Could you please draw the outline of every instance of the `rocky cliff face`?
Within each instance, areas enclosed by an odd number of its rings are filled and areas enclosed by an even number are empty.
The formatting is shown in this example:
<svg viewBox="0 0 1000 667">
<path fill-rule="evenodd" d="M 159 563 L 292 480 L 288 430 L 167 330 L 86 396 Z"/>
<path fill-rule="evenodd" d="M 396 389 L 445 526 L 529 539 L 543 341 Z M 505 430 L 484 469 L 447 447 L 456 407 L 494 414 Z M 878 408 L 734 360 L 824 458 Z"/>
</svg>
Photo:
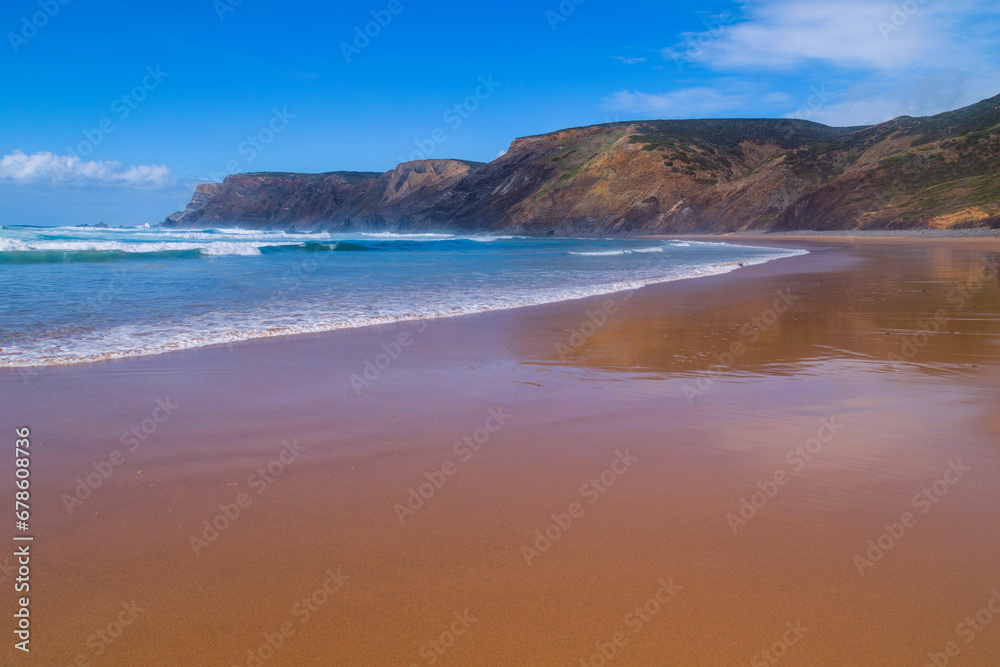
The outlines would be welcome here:
<svg viewBox="0 0 1000 667">
<path fill-rule="evenodd" d="M 222 187 L 222 184 L 214 183 L 212 184 L 203 184 L 196 186 L 195 192 L 190 202 L 183 211 L 179 211 L 167 217 L 166 223 L 178 224 L 185 218 L 191 219 L 195 219 L 200 211 L 212 200 Z"/>
<path fill-rule="evenodd" d="M 424 160 L 401 163 L 390 173 L 382 202 L 387 205 L 399 202 L 422 191 L 427 191 L 433 188 L 445 188 L 461 179 L 469 172 L 472 163 L 462 162 L 455 160 Z"/>
<path fill-rule="evenodd" d="M 188 208 L 167 218 L 166 225 L 192 227 L 244 226 L 256 228 L 430 230 L 452 229 L 544 234 L 584 234 L 706 232 L 749 230 L 840 229 L 1000 226 L 1000 96 L 963 109 L 926 118 L 902 118 L 866 128 L 835 128 L 800 120 L 737 119 L 646 121 L 598 125 L 515 139 L 506 154 L 487 164 L 453 160 L 425 160 L 403 163 L 388 173 L 336 172 L 321 174 L 260 173 L 229 176 L 222 184 L 199 186 Z"/>
</svg>

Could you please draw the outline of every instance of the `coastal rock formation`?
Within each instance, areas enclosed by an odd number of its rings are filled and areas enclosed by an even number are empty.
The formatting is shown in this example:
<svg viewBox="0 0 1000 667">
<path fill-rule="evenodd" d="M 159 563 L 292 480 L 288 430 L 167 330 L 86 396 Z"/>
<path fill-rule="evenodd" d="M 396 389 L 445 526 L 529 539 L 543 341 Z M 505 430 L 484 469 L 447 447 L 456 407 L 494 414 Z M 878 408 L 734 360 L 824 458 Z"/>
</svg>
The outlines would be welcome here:
<svg viewBox="0 0 1000 667">
<path fill-rule="evenodd" d="M 397 202 L 411 195 L 418 193 L 424 188 L 441 187 L 444 181 L 455 182 L 465 176 L 470 169 L 471 163 L 454 160 L 419 160 L 399 164 L 391 173 L 382 201 L 385 204 Z"/>
<path fill-rule="evenodd" d="M 195 220 L 201 211 L 216 195 L 222 187 L 222 184 L 216 183 L 211 184 L 201 184 L 196 187 L 195 192 L 191 200 L 184 210 L 176 212 L 167 217 L 166 221 L 169 223 L 179 223 L 182 219 Z"/>
<path fill-rule="evenodd" d="M 489 163 L 439 159 L 404 162 L 389 172 L 263 173 L 231 175 L 222 184 L 200 185 L 187 209 L 167 217 L 166 226 L 347 230 L 457 230 L 566 235 L 744 231 L 748 230 L 961 228 L 1000 226 L 1000 100 L 1000 95 L 965 108 L 929 117 L 903 117 L 873 126 L 837 128 L 795 119 L 728 119 L 637 121 L 597 125 L 514 139 L 506 153 Z"/>
</svg>

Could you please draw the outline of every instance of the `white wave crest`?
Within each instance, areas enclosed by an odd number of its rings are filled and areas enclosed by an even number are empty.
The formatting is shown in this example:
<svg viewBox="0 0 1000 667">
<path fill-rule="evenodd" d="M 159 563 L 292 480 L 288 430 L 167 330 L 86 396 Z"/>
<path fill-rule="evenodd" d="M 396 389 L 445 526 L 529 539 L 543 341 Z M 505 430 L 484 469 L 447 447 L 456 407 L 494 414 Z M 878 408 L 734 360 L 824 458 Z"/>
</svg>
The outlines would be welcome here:
<svg viewBox="0 0 1000 667">
<path fill-rule="evenodd" d="M 284 242 L 278 241 L 252 242 L 219 241 L 202 243 L 153 241 L 141 242 L 61 240 L 49 240 L 21 241 L 16 239 L 0 238 L 0 251 L 11 251 L 22 252 L 37 251 L 60 252 L 118 252 L 144 254 L 171 251 L 198 250 L 207 255 L 219 256 L 230 255 L 259 255 L 261 246 L 274 246 L 299 245 L 302 242 Z"/>
<path fill-rule="evenodd" d="M 25 243 L 17 239 L 7 238 L 0 237 L 0 252 L 16 252 L 30 250 Z"/>
<path fill-rule="evenodd" d="M 625 249 L 602 251 L 579 251 L 575 252 L 571 251 L 567 253 L 571 255 L 588 256 L 615 256 L 636 253 L 641 253 L 664 252 L 664 246 L 658 246 L 656 247 L 629 249 Z"/>
<path fill-rule="evenodd" d="M 525 289 L 514 293 L 481 294 L 473 301 L 449 298 L 437 303 L 411 304 L 398 310 L 366 315 L 330 311 L 326 307 L 306 308 L 293 316 L 284 309 L 278 313 L 270 312 L 230 313 L 211 316 L 193 316 L 185 321 L 148 326 L 123 325 L 101 330 L 73 339 L 65 339 L 55 336 L 25 345 L 6 345 L 0 353 L 0 367 L 21 367 L 83 363 L 138 356 L 144 356 L 250 339 L 319 332 L 419 319 L 447 318 L 467 314 L 570 300 L 630 290 L 657 283 L 726 273 L 739 269 L 736 260 L 695 266 L 677 267 L 651 275 L 624 278 L 596 284 Z M 804 250 L 771 249 L 771 253 L 744 260 L 743 265 L 761 264 L 771 260 L 809 253 Z"/>
<path fill-rule="evenodd" d="M 359 236 L 390 240 L 412 240 L 416 241 L 429 240 L 449 240 L 457 238 L 453 235 L 449 234 L 421 233 L 405 234 L 387 232 L 362 232 Z"/>
</svg>

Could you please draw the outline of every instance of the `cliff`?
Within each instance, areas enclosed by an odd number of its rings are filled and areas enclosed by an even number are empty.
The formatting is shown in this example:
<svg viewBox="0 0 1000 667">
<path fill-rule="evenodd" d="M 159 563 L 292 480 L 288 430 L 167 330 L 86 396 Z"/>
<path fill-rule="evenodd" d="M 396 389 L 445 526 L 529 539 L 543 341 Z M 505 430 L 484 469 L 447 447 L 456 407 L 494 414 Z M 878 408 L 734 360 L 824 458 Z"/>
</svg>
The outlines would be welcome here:
<svg viewBox="0 0 1000 667">
<path fill-rule="evenodd" d="M 515 139 L 506 153 L 490 163 L 436 159 L 402 163 L 387 173 L 335 172 L 320 174 L 266 173 L 232 175 L 221 184 L 199 186 L 189 207 L 164 221 L 167 226 L 351 230 L 470 230 L 541 234 L 578 234 L 724 232 L 744 230 L 952 228 L 1000 226 L 1000 100 L 998 96 L 963 109 L 923 118 L 902 117 L 870 127 L 838 128 L 792 119 L 727 119 L 638 121 L 596 125 Z"/>
</svg>

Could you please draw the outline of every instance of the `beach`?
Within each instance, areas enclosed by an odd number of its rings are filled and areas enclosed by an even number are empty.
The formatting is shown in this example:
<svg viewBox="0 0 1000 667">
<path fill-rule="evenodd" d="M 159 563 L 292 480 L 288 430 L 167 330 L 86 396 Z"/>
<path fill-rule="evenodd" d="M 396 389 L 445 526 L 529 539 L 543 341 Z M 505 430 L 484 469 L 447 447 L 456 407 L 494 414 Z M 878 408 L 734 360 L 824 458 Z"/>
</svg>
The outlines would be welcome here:
<svg viewBox="0 0 1000 667">
<path fill-rule="evenodd" d="M 3 664 L 93 665 L 855 665 L 996 664 L 1000 649 L 1000 240 L 993 238 L 737 237 L 733 242 L 810 251 L 719 275 L 649 285 L 632 291 L 473 315 L 248 341 L 97 363 L 0 370 L 3 431 L 13 445 L 15 428 L 30 427 L 32 446 L 32 654 L 2 647 Z M 2 598 L 13 609 L 16 594 L 5 584 Z M 0 459 L 12 475 L 13 446 Z M 13 505 L 13 485 L 4 483 L 2 497 Z"/>
</svg>

